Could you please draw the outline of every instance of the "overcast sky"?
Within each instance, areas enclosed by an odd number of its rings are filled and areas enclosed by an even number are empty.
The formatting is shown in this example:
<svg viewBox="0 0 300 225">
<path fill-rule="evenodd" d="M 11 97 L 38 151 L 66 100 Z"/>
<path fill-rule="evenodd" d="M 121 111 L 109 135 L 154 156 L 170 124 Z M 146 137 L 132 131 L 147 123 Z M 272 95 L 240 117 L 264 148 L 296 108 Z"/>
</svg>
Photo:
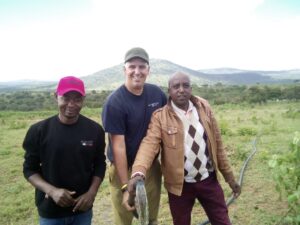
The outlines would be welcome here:
<svg viewBox="0 0 300 225">
<path fill-rule="evenodd" d="M 32 0 L 0 0 L 0 81 L 5 81 L 22 79 L 55 80 L 67 75 L 84 76 L 123 62 L 124 54 L 129 48 L 139 46 L 147 50 L 151 58 L 165 59 L 193 69 L 202 69 L 226 67 L 256 70 L 276 70 L 300 68 L 300 0 L 162 0 Z"/>
</svg>

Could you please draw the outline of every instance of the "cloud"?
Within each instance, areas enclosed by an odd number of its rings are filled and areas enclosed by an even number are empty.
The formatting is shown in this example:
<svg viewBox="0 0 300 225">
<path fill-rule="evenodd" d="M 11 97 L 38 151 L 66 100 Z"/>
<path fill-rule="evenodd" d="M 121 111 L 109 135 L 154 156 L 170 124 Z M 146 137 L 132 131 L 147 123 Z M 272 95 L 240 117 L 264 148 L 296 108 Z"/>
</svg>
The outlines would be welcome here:
<svg viewBox="0 0 300 225">
<path fill-rule="evenodd" d="M 12 79 L 28 78 L 57 80 L 60 76 L 73 74 L 79 76 L 87 75 L 122 62 L 124 53 L 133 46 L 140 46 L 145 48 L 152 58 L 162 58 L 195 69 L 222 67 L 234 67 L 244 69 L 286 69 L 299 67 L 299 46 L 298 41 L 300 37 L 298 26 L 300 21 L 299 16 L 295 15 L 289 17 L 271 16 L 265 16 L 262 9 L 267 1 L 257 0 L 229 0 L 225 1 L 217 0 L 192 0 L 186 1 L 174 0 L 154 1 L 138 0 L 119 1 L 115 0 L 106 1 L 94 0 L 83 6 L 81 11 L 76 3 L 72 12 L 72 5 L 65 6 L 66 12 L 54 8 L 53 3 L 49 12 L 44 8 L 39 13 L 48 12 L 44 15 L 36 14 L 28 20 L 22 19 L 5 24 L 3 19 L 0 28 L 1 32 L 0 43 L 0 59 L 2 63 L 0 70 L 1 78 Z"/>
</svg>

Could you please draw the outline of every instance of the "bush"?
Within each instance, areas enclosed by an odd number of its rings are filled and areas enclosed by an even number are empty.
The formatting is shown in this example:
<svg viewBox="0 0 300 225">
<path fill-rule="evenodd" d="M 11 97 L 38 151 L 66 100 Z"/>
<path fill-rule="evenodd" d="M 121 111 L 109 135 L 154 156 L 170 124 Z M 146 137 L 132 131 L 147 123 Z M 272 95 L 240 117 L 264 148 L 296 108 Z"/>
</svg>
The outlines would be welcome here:
<svg viewBox="0 0 300 225">
<path fill-rule="evenodd" d="M 300 118 L 300 110 L 298 109 L 293 109 L 289 108 L 286 112 L 282 114 L 284 116 L 282 117 L 294 119 Z"/>
<path fill-rule="evenodd" d="M 219 124 L 221 132 L 222 135 L 226 135 L 230 136 L 234 133 L 230 130 L 228 122 L 224 120 L 220 120 Z"/>
<path fill-rule="evenodd" d="M 27 127 L 27 122 L 25 121 L 11 121 L 9 125 L 9 129 L 23 129 Z"/>
<path fill-rule="evenodd" d="M 242 127 L 238 129 L 238 134 L 241 136 L 246 136 L 250 135 L 248 136 L 253 136 L 257 134 L 257 130 L 253 128 L 249 127 Z"/>
<path fill-rule="evenodd" d="M 281 199 L 284 195 L 288 202 L 288 210 L 287 214 L 284 218 L 285 222 L 292 224 L 300 224 L 300 133 L 296 132 L 292 144 L 291 142 L 290 150 L 281 155 L 273 155 L 273 159 L 269 161 L 269 166 L 273 169 L 274 179 L 276 183 L 276 189 L 279 193 Z"/>
</svg>

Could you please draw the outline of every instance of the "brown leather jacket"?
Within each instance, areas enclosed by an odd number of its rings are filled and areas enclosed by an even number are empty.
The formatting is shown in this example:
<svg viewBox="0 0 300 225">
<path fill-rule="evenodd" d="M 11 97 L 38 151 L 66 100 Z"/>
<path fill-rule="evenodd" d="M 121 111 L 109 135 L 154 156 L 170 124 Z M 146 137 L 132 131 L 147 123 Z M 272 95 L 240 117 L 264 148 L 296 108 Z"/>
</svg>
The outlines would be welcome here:
<svg viewBox="0 0 300 225">
<path fill-rule="evenodd" d="M 172 193 L 179 196 L 181 195 L 184 179 L 184 131 L 183 124 L 172 108 L 169 99 L 168 104 L 153 113 L 148 129 L 147 134 L 144 138 L 140 146 L 134 163 L 132 169 L 132 173 L 139 172 L 146 174 L 146 172 L 150 167 L 154 159 L 159 152 L 161 153 L 161 166 L 164 177 L 164 185 L 167 190 Z M 207 101 L 196 96 L 192 96 L 190 99 L 197 109 L 199 115 L 200 121 L 204 128 L 207 135 L 207 143 L 210 156 L 215 170 L 221 172 L 226 182 L 230 182 L 234 180 L 234 176 L 227 158 L 226 152 L 224 151 L 219 128 Z"/>
</svg>

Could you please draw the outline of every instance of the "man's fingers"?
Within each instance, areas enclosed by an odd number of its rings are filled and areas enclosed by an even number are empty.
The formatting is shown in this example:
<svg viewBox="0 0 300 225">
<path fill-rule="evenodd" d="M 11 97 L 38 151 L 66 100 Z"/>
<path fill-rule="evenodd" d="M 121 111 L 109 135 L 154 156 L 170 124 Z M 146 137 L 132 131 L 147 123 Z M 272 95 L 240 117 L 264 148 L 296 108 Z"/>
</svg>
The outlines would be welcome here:
<svg viewBox="0 0 300 225">
<path fill-rule="evenodd" d="M 67 207 L 71 206 L 70 200 L 69 202 L 67 199 L 61 199 L 58 203 L 59 206 L 63 207 Z"/>
<path fill-rule="evenodd" d="M 69 207 L 74 205 L 75 201 L 73 197 L 71 196 L 77 193 L 74 191 L 66 191 L 64 195 L 63 196 L 62 200 L 64 207 Z"/>
<path fill-rule="evenodd" d="M 127 208 L 125 209 L 129 211 L 133 211 L 135 210 L 134 203 L 134 196 L 128 194 L 130 193 L 127 191 L 123 193 L 123 197 L 122 204 L 124 208 Z"/>
<path fill-rule="evenodd" d="M 71 196 L 76 194 L 76 191 L 68 191 L 68 192 Z"/>
<path fill-rule="evenodd" d="M 76 203 L 74 209 L 73 207 L 73 212 L 75 212 L 81 210 L 81 208 L 82 202 L 80 197 L 75 200 Z"/>
<path fill-rule="evenodd" d="M 237 198 L 241 193 L 241 189 L 240 185 L 236 184 L 237 185 L 234 185 L 233 189 L 234 197 Z"/>
<path fill-rule="evenodd" d="M 85 211 L 90 208 L 90 205 L 87 199 L 86 199 L 82 196 L 81 196 L 75 199 L 75 207 L 73 208 L 73 212 L 78 211 Z"/>
<path fill-rule="evenodd" d="M 124 204 L 124 207 L 129 211 L 134 211 L 135 209 L 135 207 L 134 206 L 130 206 L 127 202 L 127 204 Z"/>
<path fill-rule="evenodd" d="M 78 201 L 75 205 L 74 209 L 73 207 L 73 212 L 75 212 L 79 210 L 79 206 Z"/>
<path fill-rule="evenodd" d="M 135 205 L 133 205 L 135 204 L 131 205 L 128 200 L 130 199 L 127 200 L 123 199 L 123 203 L 122 204 L 124 208 L 125 206 L 126 210 L 130 211 L 134 211 L 135 209 Z"/>
</svg>

